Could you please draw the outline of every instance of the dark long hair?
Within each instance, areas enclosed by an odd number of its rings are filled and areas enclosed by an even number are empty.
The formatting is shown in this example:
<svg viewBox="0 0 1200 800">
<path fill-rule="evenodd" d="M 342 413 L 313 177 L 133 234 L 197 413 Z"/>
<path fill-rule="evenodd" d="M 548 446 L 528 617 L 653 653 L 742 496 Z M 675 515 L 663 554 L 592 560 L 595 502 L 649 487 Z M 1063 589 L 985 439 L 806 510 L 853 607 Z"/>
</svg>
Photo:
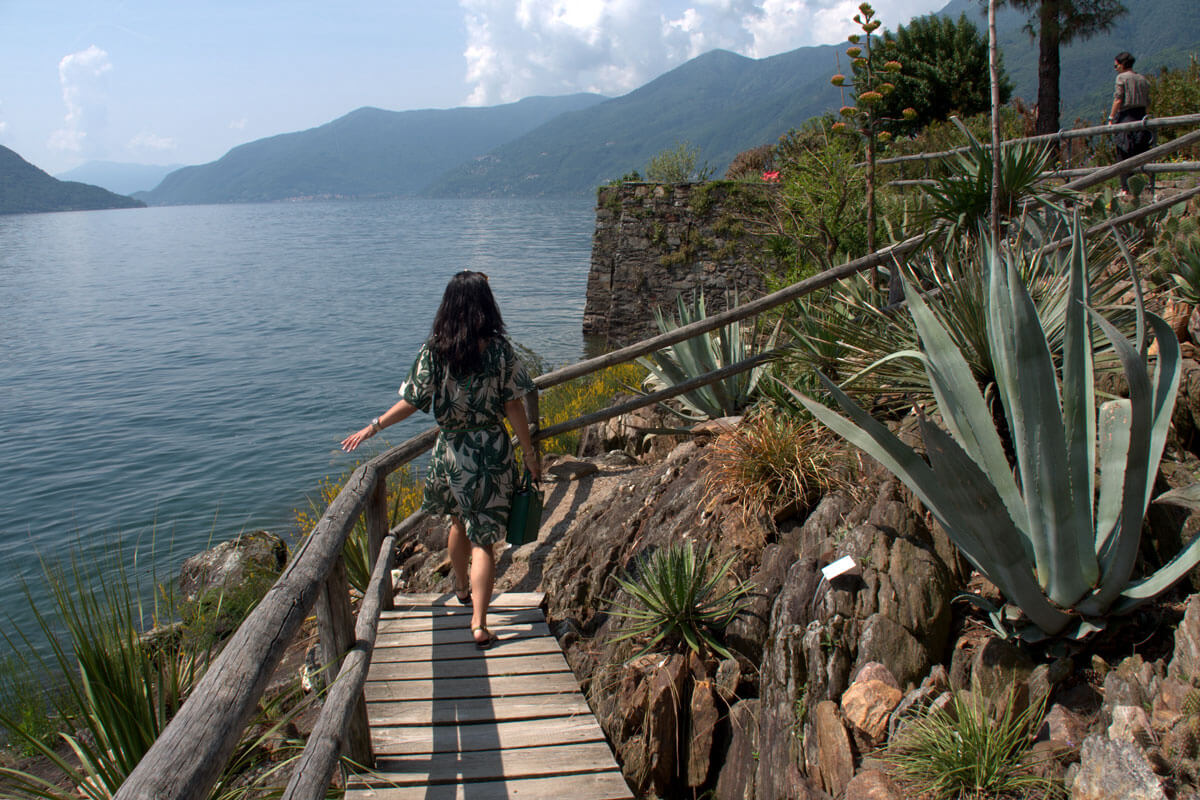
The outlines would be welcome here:
<svg viewBox="0 0 1200 800">
<path fill-rule="evenodd" d="M 1114 57 L 1114 61 L 1118 63 L 1123 67 L 1127 69 L 1132 69 L 1136 58 L 1126 51 L 1122 51 Z"/>
<path fill-rule="evenodd" d="M 430 340 L 433 351 L 448 364 L 451 374 L 464 375 L 477 371 L 483 363 L 479 343 L 506 332 L 500 311 L 488 283 L 487 275 L 463 269 L 449 281 L 434 319 Z"/>
</svg>

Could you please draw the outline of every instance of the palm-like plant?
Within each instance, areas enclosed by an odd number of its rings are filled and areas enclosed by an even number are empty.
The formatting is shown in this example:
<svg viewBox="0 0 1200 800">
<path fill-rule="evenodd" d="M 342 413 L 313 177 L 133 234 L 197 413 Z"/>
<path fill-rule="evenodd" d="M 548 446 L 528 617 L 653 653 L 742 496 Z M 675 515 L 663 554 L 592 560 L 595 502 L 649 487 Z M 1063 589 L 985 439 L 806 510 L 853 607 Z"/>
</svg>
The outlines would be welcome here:
<svg viewBox="0 0 1200 800">
<path fill-rule="evenodd" d="M 797 398 L 823 423 L 885 464 L 912 489 L 939 521 L 960 550 L 1038 630 L 1030 635 L 1083 635 L 1102 626 L 1107 615 L 1126 611 L 1167 588 L 1200 560 L 1200 537 L 1152 576 L 1132 581 L 1142 525 L 1165 441 L 1179 379 L 1180 351 L 1170 326 L 1157 316 L 1145 313 L 1138 293 L 1136 345 L 1087 305 L 1086 268 L 1081 226 L 1075 221 L 1074 242 L 1063 266 L 1069 274 L 1061 368 L 1057 368 L 1036 308 L 1020 277 L 1020 253 L 989 251 L 985 328 L 996 373 L 996 386 L 1005 413 L 1017 464 L 1014 474 L 988 404 L 958 346 L 919 293 L 906 282 L 905 293 L 923 350 L 907 354 L 923 363 L 948 432 L 921 415 L 920 422 L 928 463 L 829 381 L 825 382 L 849 420 L 802 395 Z M 1129 385 L 1129 397 L 1095 406 L 1093 326 L 1100 327 L 1120 360 Z M 1144 330 L 1147 318 L 1160 351 L 1152 371 L 1147 362 Z M 992 621 L 1000 625 L 1005 619 L 996 611 Z"/>
<path fill-rule="evenodd" d="M 922 187 L 927 203 L 924 213 L 931 229 L 939 226 L 949 240 L 975 235 L 987 221 L 990 212 L 993 172 L 993 158 L 991 149 L 983 144 L 963 125 L 959 128 L 969 137 L 968 148 L 947 163 L 949 173 Z M 1005 144 L 1001 149 L 998 208 L 1002 218 L 1010 218 L 1018 214 L 1022 202 L 1028 198 L 1057 209 L 1055 201 L 1063 192 L 1043 182 L 1040 176 L 1049 162 L 1052 150 L 1026 142 Z"/>
<path fill-rule="evenodd" d="M 710 333 L 693 337 L 637 360 L 651 372 L 643 384 L 652 391 L 664 389 L 745 360 L 756 352 L 754 328 L 735 321 Z M 671 410 L 686 420 L 699 421 L 737 414 L 748 405 L 763 372 L 763 367 L 757 367 L 684 393 L 677 398 L 684 408 L 683 412 Z M 667 319 L 660 309 L 655 311 L 656 323 L 663 334 L 704 318 L 707 314 L 704 295 L 699 293 L 688 303 L 681 294 L 676 297 L 677 313 L 675 319 Z M 778 328 L 771 335 L 764 349 L 773 348 Z"/>
<path fill-rule="evenodd" d="M 715 567 L 710 567 L 710 547 L 706 546 L 698 555 L 690 541 L 656 550 L 638 560 L 633 573 L 614 577 L 615 582 L 632 598 L 630 603 L 612 602 L 612 615 L 627 619 L 630 623 L 616 641 L 645 636 L 651 637 L 641 652 L 647 652 L 661 643 L 682 643 L 694 651 L 701 651 L 702 644 L 727 658 L 730 652 L 716 639 L 714 631 L 724 627 L 741 608 L 741 598 L 749 591 L 745 583 L 736 580 L 729 586 L 731 569 L 737 556 L 733 556 Z"/>
</svg>

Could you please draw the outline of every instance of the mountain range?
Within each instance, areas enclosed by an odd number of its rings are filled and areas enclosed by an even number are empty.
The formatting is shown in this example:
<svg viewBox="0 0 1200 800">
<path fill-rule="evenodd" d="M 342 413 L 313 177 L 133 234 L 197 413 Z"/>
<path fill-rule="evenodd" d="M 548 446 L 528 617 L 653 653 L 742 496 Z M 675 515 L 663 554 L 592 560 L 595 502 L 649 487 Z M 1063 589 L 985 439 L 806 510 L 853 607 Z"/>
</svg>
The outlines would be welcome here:
<svg viewBox="0 0 1200 800">
<path fill-rule="evenodd" d="M 26 161 L 11 149 L 0 146 L 0 214 L 8 214 L 144 207 L 145 203 L 126 196 L 121 196 L 100 187 L 77 182 L 58 180 Z"/>
<path fill-rule="evenodd" d="M 828 82 L 833 73 L 848 70 L 842 44 L 801 48 L 761 60 L 718 50 L 699 56 L 622 97 L 608 98 L 593 94 L 531 98 L 502 106 L 395 112 L 365 107 L 313 129 L 260 139 L 232 149 L 217 162 L 170 171 L 154 189 L 133 195 L 151 205 L 267 201 L 304 198 L 407 196 L 544 196 L 590 194 L 598 184 L 644 168 L 651 156 L 684 140 L 699 149 L 700 157 L 718 176 L 739 151 L 777 140 L 784 132 L 842 104 L 841 93 Z M 1064 125 L 1080 117 L 1098 120 L 1107 112 L 1112 85 L 1111 56 L 1123 49 L 1139 55 L 1138 70 L 1148 75 L 1165 66 L 1182 66 L 1200 47 L 1200 2 L 1191 0 L 1125 0 L 1131 12 L 1119 19 L 1111 31 L 1061 50 L 1061 87 Z M 1005 7 L 998 16 L 998 32 L 1006 69 L 1018 95 L 1031 107 L 1037 98 L 1037 50 L 1024 13 Z M 938 14 L 955 18 L 964 13 L 982 30 L 985 22 L 980 0 L 953 0 Z"/>
</svg>

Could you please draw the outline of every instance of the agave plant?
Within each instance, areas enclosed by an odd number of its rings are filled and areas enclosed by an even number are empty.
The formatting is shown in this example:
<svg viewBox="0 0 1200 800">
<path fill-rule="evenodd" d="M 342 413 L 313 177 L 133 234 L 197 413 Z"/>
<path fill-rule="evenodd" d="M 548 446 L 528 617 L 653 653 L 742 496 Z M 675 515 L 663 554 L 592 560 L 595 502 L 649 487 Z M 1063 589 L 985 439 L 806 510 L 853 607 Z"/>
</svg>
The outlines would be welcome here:
<svg viewBox="0 0 1200 800">
<path fill-rule="evenodd" d="M 736 321 L 707 334 L 693 337 L 637 360 L 651 372 L 643 384 L 652 391 L 664 389 L 747 359 L 754 354 L 754 330 Z M 684 412 L 674 411 L 680 416 L 691 421 L 699 421 L 737 414 L 748 405 L 763 372 L 761 366 L 684 393 L 677 398 L 684 407 Z M 703 292 L 693 296 L 690 305 L 680 294 L 676 298 L 677 312 L 675 320 L 667 319 L 660 309 L 655 311 L 656 323 L 661 332 L 665 333 L 707 317 Z M 763 349 L 771 349 L 774 345 L 778 331 L 778 326 Z"/>
<path fill-rule="evenodd" d="M 736 555 L 714 567 L 710 566 L 710 547 L 706 545 L 698 555 L 691 542 L 672 544 L 639 559 L 632 575 L 614 576 L 616 582 L 633 600 L 628 605 L 612 601 L 612 615 L 630 620 L 630 624 L 616 641 L 648 635 L 652 636 L 641 652 L 647 652 L 662 642 L 681 642 L 694 651 L 700 651 L 702 644 L 724 657 L 730 657 L 730 652 L 715 638 L 714 631 L 724 627 L 741 608 L 741 598 L 748 592 L 748 586 L 740 580 L 726 587 Z"/>
<path fill-rule="evenodd" d="M 852 396 L 870 395 L 883 406 L 914 403 L 935 404 L 927 375 L 918 360 L 891 357 L 892 353 L 917 350 L 920 339 L 912 317 L 895 308 L 885 308 L 867 288 L 867 281 L 858 275 L 795 314 L 788 329 L 792 340 L 782 365 L 823 371 Z M 951 336 L 978 383 L 985 385 L 995 381 L 995 367 L 985 323 L 986 270 L 985 249 L 980 243 L 966 240 L 928 249 L 907 263 L 910 280 L 918 279 L 927 290 L 926 304 Z M 1030 224 L 1025 245 L 1033 255 L 1019 263 L 1022 279 L 1029 289 L 1056 364 L 1060 363 L 1064 336 L 1068 276 L 1059 257 L 1039 246 L 1055 236 L 1046 229 Z M 1094 269 L 1088 276 L 1094 305 L 1115 308 L 1129 288 L 1129 282 L 1118 270 Z M 1091 245 L 1085 263 L 1107 264 L 1120 255 L 1115 246 L 1101 243 Z M 1132 314 L 1116 309 L 1110 319 L 1121 330 L 1133 331 Z M 1101 353 L 1101 365 L 1112 365 L 1111 356 Z M 1096 343 L 1099 350 L 1108 349 L 1100 342 Z"/>
<path fill-rule="evenodd" d="M 1137 333 L 1133 344 L 1087 304 L 1086 267 L 1081 228 L 1077 220 L 1066 266 L 1069 275 L 1061 368 L 1057 368 L 1034 304 L 1020 278 L 1020 253 L 988 251 L 986 330 L 1016 462 L 1015 475 L 988 405 L 961 351 L 919 292 L 905 281 L 905 294 L 923 349 L 906 354 L 923 363 L 947 431 L 919 415 L 928 463 L 825 378 L 824 382 L 849 419 L 802 395 L 797 398 L 824 424 L 883 463 L 915 492 L 963 553 L 986 576 L 1037 630 L 1021 625 L 1027 635 L 1084 635 L 1103 626 L 1107 615 L 1126 611 L 1169 587 L 1200 560 L 1200 537 L 1150 577 L 1132 580 L 1143 521 L 1166 438 L 1180 375 L 1180 350 L 1170 326 L 1158 316 L 1146 313 L 1137 293 Z M 1129 397 L 1102 403 L 1097 414 L 1094 375 L 1093 325 L 1103 331 L 1121 362 L 1129 387 Z M 1147 364 L 1145 326 L 1148 318 L 1159 352 L 1153 369 Z M 993 622 L 1000 625 L 1012 616 L 993 609 Z"/>
</svg>

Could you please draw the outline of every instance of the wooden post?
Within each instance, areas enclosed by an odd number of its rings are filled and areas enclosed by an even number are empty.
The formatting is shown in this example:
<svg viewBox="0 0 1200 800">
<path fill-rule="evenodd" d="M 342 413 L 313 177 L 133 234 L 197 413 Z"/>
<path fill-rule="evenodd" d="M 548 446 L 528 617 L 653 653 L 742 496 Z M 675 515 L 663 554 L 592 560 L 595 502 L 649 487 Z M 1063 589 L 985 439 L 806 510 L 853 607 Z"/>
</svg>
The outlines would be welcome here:
<svg viewBox="0 0 1200 800">
<path fill-rule="evenodd" d="M 366 508 L 366 521 L 369 551 L 372 565 L 380 558 L 386 555 L 381 550 L 384 540 L 388 534 L 389 525 L 387 501 L 386 476 L 377 477 Z M 383 575 L 382 601 L 382 610 L 390 610 L 394 609 L 394 590 L 390 570 Z"/>
<path fill-rule="evenodd" d="M 535 438 L 535 452 L 540 450 L 536 436 L 540 429 L 540 419 L 539 396 L 537 389 L 527 394 L 523 397 L 526 417 L 529 427 L 531 438 Z"/>
<path fill-rule="evenodd" d="M 316 603 L 320 658 L 325 678 L 322 685 L 328 687 L 337 675 L 343 658 L 355 644 L 354 621 L 350 606 L 349 590 L 343 558 L 338 557 L 322 587 Z M 360 694 L 343 743 L 343 754 L 357 763 L 366 766 L 372 766 L 374 762 L 364 697 Z"/>
</svg>

